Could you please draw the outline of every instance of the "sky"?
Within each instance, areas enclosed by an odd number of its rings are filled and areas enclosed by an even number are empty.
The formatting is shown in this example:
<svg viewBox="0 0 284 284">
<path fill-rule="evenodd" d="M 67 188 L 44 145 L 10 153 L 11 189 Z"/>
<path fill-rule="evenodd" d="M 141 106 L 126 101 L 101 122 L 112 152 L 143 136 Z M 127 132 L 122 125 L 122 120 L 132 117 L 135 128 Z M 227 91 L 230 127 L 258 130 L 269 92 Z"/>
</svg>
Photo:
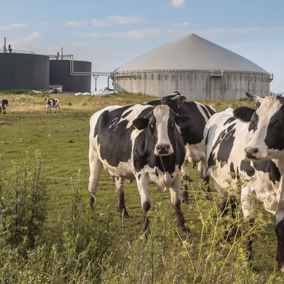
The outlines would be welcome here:
<svg viewBox="0 0 284 284">
<path fill-rule="evenodd" d="M 0 26 L 0 42 L 6 37 L 7 43 L 17 50 L 32 51 L 38 54 L 54 55 L 63 47 L 64 53 L 74 55 L 75 60 L 92 61 L 92 71 L 98 72 L 103 71 L 110 72 L 121 66 L 140 55 L 193 33 L 234 52 L 252 61 L 274 75 L 274 79 L 271 84 L 271 91 L 278 93 L 284 92 L 284 0 L 142 0 L 48 0 L 0 0 L 1 9 Z M 106 87 L 106 77 L 98 77 L 98 89 Z M 94 79 L 92 79 L 92 89 L 94 89 Z M 0 43 L 1 49 L 4 43 Z"/>
</svg>

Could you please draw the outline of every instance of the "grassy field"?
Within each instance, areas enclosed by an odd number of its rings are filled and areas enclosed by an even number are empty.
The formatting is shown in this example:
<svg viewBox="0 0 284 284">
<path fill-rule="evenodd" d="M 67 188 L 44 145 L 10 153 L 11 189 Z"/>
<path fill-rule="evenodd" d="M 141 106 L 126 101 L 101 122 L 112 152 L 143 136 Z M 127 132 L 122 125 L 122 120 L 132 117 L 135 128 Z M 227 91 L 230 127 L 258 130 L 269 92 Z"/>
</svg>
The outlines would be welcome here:
<svg viewBox="0 0 284 284">
<path fill-rule="evenodd" d="M 251 232 L 245 233 L 241 208 L 235 221 L 226 216 L 226 221 L 235 223 L 242 233 L 241 237 L 233 239 L 230 243 L 223 241 L 224 223 L 219 212 L 217 195 L 213 192 L 210 199 L 201 191 L 197 171 L 190 168 L 191 176 L 195 181 L 189 184 L 189 204 L 182 204 L 187 226 L 193 231 L 193 235 L 181 235 L 176 227 L 174 210 L 170 202 L 170 195 L 168 191 L 162 194 L 152 186 L 150 190 L 153 208 L 150 213 L 151 217 L 151 234 L 148 241 L 140 237 L 142 214 L 139 195 L 135 183 L 127 184 L 125 197 L 130 219 L 120 218 L 116 209 L 117 201 L 114 185 L 108 176 L 103 172 L 99 190 L 96 196 L 94 211 L 90 210 L 87 187 L 89 174 L 88 155 L 89 118 L 96 111 L 108 105 L 124 105 L 152 100 L 154 97 L 126 94 L 119 94 L 109 97 L 76 97 L 72 95 L 53 95 L 48 97 L 59 98 L 61 105 L 61 113 L 46 114 L 44 95 L 1 93 L 0 97 L 9 99 L 9 107 L 6 115 L 0 114 L 0 236 L 0 279 L 10 278 L 11 283 L 284 283 L 281 273 L 276 271 L 276 236 L 274 232 L 275 217 L 263 210 L 261 205 L 255 204 L 256 224 Z M 253 106 L 251 101 L 224 101 L 202 102 L 213 106 L 220 112 L 228 107 Z M 249 233 L 255 235 L 254 249 L 254 259 L 252 263 L 247 262 L 244 244 Z"/>
</svg>

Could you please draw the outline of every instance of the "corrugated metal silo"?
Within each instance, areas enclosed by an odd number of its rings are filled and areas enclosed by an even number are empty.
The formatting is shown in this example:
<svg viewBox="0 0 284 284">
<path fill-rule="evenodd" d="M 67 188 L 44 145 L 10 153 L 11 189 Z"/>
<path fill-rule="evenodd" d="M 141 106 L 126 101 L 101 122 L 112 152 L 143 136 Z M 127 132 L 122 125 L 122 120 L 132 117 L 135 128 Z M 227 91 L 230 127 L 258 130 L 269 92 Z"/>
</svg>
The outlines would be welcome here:
<svg viewBox="0 0 284 284">
<path fill-rule="evenodd" d="M 91 77 L 92 63 L 85 61 L 55 60 L 50 60 L 50 85 L 63 85 L 63 91 L 68 92 L 91 92 Z M 75 74 L 80 72 L 89 73 L 89 75 Z M 70 64 L 74 64 L 73 67 L 73 73 L 71 69 L 72 68 Z"/>
<path fill-rule="evenodd" d="M 20 53 L 0 53 L 0 91 L 6 90 L 19 89 L 33 89 L 37 90 L 42 89 L 49 89 L 49 58 L 48 56 L 32 54 Z"/>
<path fill-rule="evenodd" d="M 158 48 L 139 57 L 129 62 L 116 70 L 113 75 L 115 90 L 122 92 L 139 93 L 160 96 L 166 95 L 174 91 L 178 91 L 189 99 L 205 100 L 220 99 L 237 99 L 245 96 L 245 92 L 250 92 L 259 96 L 264 96 L 268 94 L 270 90 L 271 74 L 259 66 L 243 57 L 204 39 L 194 34 L 192 34 L 177 41 Z"/>
</svg>

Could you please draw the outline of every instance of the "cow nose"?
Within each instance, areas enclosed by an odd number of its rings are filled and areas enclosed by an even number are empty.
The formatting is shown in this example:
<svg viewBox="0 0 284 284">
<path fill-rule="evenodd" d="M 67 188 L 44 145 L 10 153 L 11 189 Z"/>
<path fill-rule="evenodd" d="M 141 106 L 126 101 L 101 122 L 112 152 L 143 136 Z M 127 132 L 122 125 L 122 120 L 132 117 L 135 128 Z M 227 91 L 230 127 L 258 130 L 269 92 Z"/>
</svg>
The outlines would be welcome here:
<svg viewBox="0 0 284 284">
<path fill-rule="evenodd" d="M 160 144 L 156 146 L 157 151 L 159 155 L 163 155 L 164 153 L 164 155 L 169 154 L 170 146 L 169 144 Z"/>
<path fill-rule="evenodd" d="M 258 148 L 247 147 L 246 149 L 245 147 L 245 153 L 247 158 L 255 158 L 259 150 Z"/>
</svg>

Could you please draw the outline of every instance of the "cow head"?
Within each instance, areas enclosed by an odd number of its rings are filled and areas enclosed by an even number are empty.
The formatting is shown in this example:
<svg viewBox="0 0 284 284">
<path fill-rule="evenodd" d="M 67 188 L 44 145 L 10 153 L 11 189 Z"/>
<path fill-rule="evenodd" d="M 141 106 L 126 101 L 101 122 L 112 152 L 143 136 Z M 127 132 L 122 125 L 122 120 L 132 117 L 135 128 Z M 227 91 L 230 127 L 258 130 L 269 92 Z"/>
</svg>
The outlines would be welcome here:
<svg viewBox="0 0 284 284">
<path fill-rule="evenodd" d="M 166 96 L 161 99 L 161 103 L 167 105 L 177 113 L 181 112 L 180 111 L 180 109 L 183 105 L 186 99 L 186 97 L 180 95 L 180 93 L 176 92 L 174 92 L 174 93 L 168 96 Z"/>
<path fill-rule="evenodd" d="M 244 121 L 249 122 L 248 127 L 248 131 L 253 131 L 251 139 L 249 140 L 245 149 L 246 157 L 250 159 L 278 159 L 284 156 L 284 105 L 283 107 L 284 98 L 280 96 L 272 95 L 262 98 L 245 93 L 250 97 L 256 101 L 257 109 L 255 110 L 247 108 L 239 108 L 234 111 L 234 116 Z"/>
<path fill-rule="evenodd" d="M 174 149 L 172 145 L 175 144 L 175 141 L 179 136 L 181 140 L 181 135 L 178 130 L 177 126 L 181 128 L 187 127 L 191 124 L 193 119 L 187 115 L 183 115 L 179 116 L 166 105 L 159 105 L 154 108 L 151 114 L 148 118 L 138 118 L 133 121 L 134 127 L 140 130 L 149 128 L 148 130 L 155 144 L 154 154 L 158 156 L 166 156 L 170 155 L 174 153 Z"/>
</svg>

